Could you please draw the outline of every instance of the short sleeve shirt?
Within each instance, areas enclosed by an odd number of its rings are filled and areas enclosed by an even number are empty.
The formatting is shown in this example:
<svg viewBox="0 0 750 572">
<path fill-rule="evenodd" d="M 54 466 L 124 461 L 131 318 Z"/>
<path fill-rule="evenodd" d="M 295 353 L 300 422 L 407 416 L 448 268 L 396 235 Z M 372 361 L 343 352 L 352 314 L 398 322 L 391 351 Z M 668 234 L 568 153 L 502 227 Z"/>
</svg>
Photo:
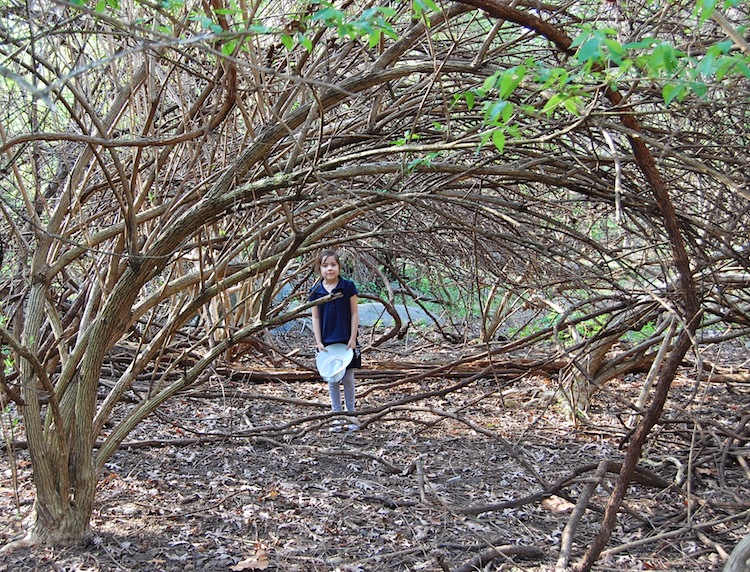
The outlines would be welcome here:
<svg viewBox="0 0 750 572">
<path fill-rule="evenodd" d="M 318 309 L 320 321 L 322 342 L 325 346 L 335 343 L 348 343 L 351 333 L 351 315 L 350 300 L 352 296 L 358 295 L 358 290 L 353 282 L 340 277 L 338 285 L 330 293 L 342 293 L 341 297 L 319 305 Z M 320 280 L 310 291 L 309 300 L 313 301 L 329 294 Z"/>
</svg>

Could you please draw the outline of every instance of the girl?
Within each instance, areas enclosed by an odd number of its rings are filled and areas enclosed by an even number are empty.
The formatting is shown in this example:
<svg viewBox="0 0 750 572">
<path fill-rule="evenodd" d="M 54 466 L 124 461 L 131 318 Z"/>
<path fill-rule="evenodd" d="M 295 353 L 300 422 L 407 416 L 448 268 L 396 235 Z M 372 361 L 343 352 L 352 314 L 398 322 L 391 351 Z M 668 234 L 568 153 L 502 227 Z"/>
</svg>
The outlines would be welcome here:
<svg viewBox="0 0 750 572">
<path fill-rule="evenodd" d="M 326 351 L 325 346 L 336 343 L 344 343 L 355 352 L 355 356 L 349 365 L 342 380 L 344 387 L 344 399 L 347 412 L 355 412 L 355 394 L 354 371 L 359 365 L 360 359 L 357 344 L 357 336 L 359 324 L 358 303 L 358 292 L 354 283 L 340 276 L 340 258 L 334 250 L 325 249 L 319 255 L 316 261 L 316 268 L 321 276 L 310 292 L 309 299 L 313 301 L 329 294 L 342 293 L 341 297 L 312 307 L 312 321 L 317 351 Z M 342 412 L 341 394 L 339 382 L 330 382 L 329 391 L 333 412 Z M 342 429 L 343 421 L 336 420 L 331 430 L 338 431 Z M 349 431 L 356 431 L 359 426 L 354 423 L 349 425 Z"/>
</svg>

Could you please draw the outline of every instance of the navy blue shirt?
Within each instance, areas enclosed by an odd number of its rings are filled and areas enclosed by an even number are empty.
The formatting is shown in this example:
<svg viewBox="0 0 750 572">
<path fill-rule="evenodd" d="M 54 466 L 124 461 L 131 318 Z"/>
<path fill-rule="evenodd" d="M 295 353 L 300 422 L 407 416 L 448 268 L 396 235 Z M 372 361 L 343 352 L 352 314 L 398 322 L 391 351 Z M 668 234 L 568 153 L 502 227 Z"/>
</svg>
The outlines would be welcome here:
<svg viewBox="0 0 750 572">
<path fill-rule="evenodd" d="M 322 341 L 325 346 L 335 343 L 348 343 L 351 335 L 351 315 L 350 298 L 359 294 L 353 282 L 340 277 L 338 284 L 330 293 L 342 293 L 341 297 L 317 306 L 320 323 Z M 319 280 L 310 291 L 309 300 L 312 301 L 330 294 Z"/>
</svg>

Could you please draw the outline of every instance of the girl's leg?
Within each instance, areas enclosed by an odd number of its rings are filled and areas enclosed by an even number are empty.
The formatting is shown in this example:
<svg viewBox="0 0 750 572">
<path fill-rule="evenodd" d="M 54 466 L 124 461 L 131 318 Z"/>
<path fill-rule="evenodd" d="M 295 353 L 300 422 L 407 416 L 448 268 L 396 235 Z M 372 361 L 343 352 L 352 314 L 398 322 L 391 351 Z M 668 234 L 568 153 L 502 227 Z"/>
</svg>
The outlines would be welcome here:
<svg viewBox="0 0 750 572">
<path fill-rule="evenodd" d="M 341 412 L 342 410 L 341 392 L 340 387 L 340 382 L 329 382 L 328 385 L 332 408 L 332 411 L 337 412 Z"/>
<path fill-rule="evenodd" d="M 355 412 L 355 369 L 347 369 L 342 381 L 344 386 L 344 395 L 347 412 Z"/>
</svg>

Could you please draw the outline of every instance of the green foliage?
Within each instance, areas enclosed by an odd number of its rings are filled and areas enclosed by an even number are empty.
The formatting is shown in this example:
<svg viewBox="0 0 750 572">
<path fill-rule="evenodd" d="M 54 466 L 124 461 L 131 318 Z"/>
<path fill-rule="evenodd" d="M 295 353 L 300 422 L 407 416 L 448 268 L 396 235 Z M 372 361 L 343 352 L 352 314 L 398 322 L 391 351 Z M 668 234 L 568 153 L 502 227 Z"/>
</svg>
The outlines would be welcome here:
<svg viewBox="0 0 750 572">
<path fill-rule="evenodd" d="M 565 108 L 570 114 L 576 116 L 580 115 L 579 109 L 582 105 L 582 98 L 580 95 L 576 95 L 564 93 L 557 93 L 550 98 L 541 111 L 549 117 L 554 111 L 561 107 Z"/>
<path fill-rule="evenodd" d="M 552 312 L 542 314 L 520 327 L 511 326 L 507 328 L 507 334 L 512 338 L 520 337 L 521 338 L 530 336 L 547 329 L 551 328 L 559 318 L 559 314 Z"/>
<path fill-rule="evenodd" d="M 282 34 L 281 37 L 281 41 L 285 48 L 290 51 L 294 48 L 294 42 L 293 37 L 287 34 Z"/>
<path fill-rule="evenodd" d="M 639 330 L 635 330 L 629 331 L 624 334 L 623 339 L 629 342 L 634 343 L 638 343 L 644 341 L 653 337 L 656 331 L 654 322 L 648 322 Z"/>
<path fill-rule="evenodd" d="M 508 331 L 510 335 L 524 337 L 533 335 L 555 326 L 562 316 L 552 310 L 539 316 L 521 328 L 510 328 Z M 575 324 L 576 331 L 583 339 L 590 339 L 599 334 L 606 325 L 611 316 L 603 315 L 596 318 L 581 321 Z M 626 332 L 621 336 L 622 340 L 632 343 L 639 343 L 653 337 L 656 331 L 654 322 L 648 322 L 638 330 L 631 330 Z M 568 328 L 560 328 L 558 336 L 561 341 L 569 342 L 573 338 Z M 568 321 L 575 321 L 583 316 L 574 312 L 568 317 Z"/>
<path fill-rule="evenodd" d="M 169 12 L 175 12 L 181 10 L 184 6 L 184 0 L 161 0 L 160 4 L 161 8 Z"/>
<path fill-rule="evenodd" d="M 617 39 L 617 30 L 607 27 L 600 28 L 586 24 L 570 44 L 575 51 L 574 66 L 550 68 L 532 61 L 504 70 L 498 70 L 487 78 L 480 88 L 458 93 L 453 96 L 453 108 L 464 101 L 469 112 L 481 101 L 484 125 L 489 128 L 481 135 L 480 148 L 491 141 L 499 153 L 503 153 L 509 137 L 520 137 L 520 129 L 512 127 L 514 120 L 521 114 L 535 116 L 539 113 L 536 107 L 515 102 L 513 96 L 519 86 L 536 84 L 537 93 L 547 98 L 540 112 L 548 117 L 560 111 L 576 116 L 580 114 L 592 92 L 591 85 L 604 85 L 617 92 L 620 82 L 636 80 L 643 77 L 660 83 L 663 101 L 666 106 L 692 95 L 701 98 L 708 97 L 712 85 L 722 82 L 732 75 L 737 75 L 750 79 L 750 57 L 735 50 L 732 40 L 718 42 L 708 47 L 702 56 L 692 56 L 667 42 L 649 36 L 623 45 Z M 701 25 L 718 5 L 720 0 L 698 0 L 695 13 Z M 737 0 L 724 0 L 723 7 L 737 5 Z"/>
<path fill-rule="evenodd" d="M 99 13 L 103 13 L 108 10 L 113 12 L 119 10 L 120 7 L 119 0 L 97 0 L 94 4 L 94 10 Z M 75 7 L 81 8 L 85 7 L 90 4 L 89 0 L 70 0 L 70 4 Z"/>
<path fill-rule="evenodd" d="M 17 429 L 20 425 L 20 418 L 15 413 L 10 404 L 5 406 L 5 407 L 2 411 L 3 417 L 9 419 L 9 425 L 11 429 Z"/>
<path fill-rule="evenodd" d="M 203 13 L 198 12 L 194 13 L 190 16 L 190 20 L 199 23 L 204 29 L 219 35 L 223 32 L 223 28 L 219 24 L 214 21 L 212 17 L 207 15 Z"/>
<path fill-rule="evenodd" d="M 6 375 L 12 373 L 14 365 L 14 361 L 9 347 L 3 343 L 0 346 L 0 358 L 2 359 L 4 371 Z M 0 315 L 0 327 L 4 327 L 7 320 L 6 316 Z"/>
<path fill-rule="evenodd" d="M 419 134 L 412 133 L 408 131 L 404 133 L 404 137 L 391 141 L 391 144 L 398 146 L 403 146 L 408 144 L 419 139 L 420 138 Z"/>
<path fill-rule="evenodd" d="M 508 135 L 517 136 L 517 130 L 512 129 L 511 120 L 516 110 L 515 104 L 508 100 L 517 88 L 528 75 L 528 68 L 524 65 L 519 65 L 503 71 L 499 70 L 487 78 L 479 89 L 456 94 L 453 99 L 453 106 L 457 105 L 461 100 L 465 101 L 469 110 L 473 109 L 477 100 L 482 100 L 482 108 L 484 124 L 493 128 L 483 133 L 480 144 L 480 148 L 491 140 L 498 152 L 503 153 Z"/>
<path fill-rule="evenodd" d="M 597 29 L 593 27 L 587 27 L 575 38 L 571 44 L 571 48 L 577 48 L 576 57 L 579 63 L 586 64 L 597 63 L 595 64 L 605 65 L 612 63 L 616 65 L 621 65 L 623 61 L 625 53 L 624 47 L 613 38 L 617 36 L 617 31 L 611 28 Z"/>
<path fill-rule="evenodd" d="M 356 19 L 350 18 L 346 12 L 337 8 L 332 4 L 327 2 L 320 2 L 321 9 L 315 12 L 311 17 L 311 22 L 322 22 L 326 27 L 335 28 L 339 37 L 354 40 L 363 37 L 367 37 L 369 46 L 373 47 L 379 43 L 383 34 L 396 40 L 398 36 L 392 26 L 387 20 L 396 14 L 395 10 L 383 7 L 374 7 L 367 9 Z"/>
<path fill-rule="evenodd" d="M 493 74 L 485 80 L 479 92 L 482 96 L 496 89 L 499 98 L 506 100 L 512 95 L 514 91 L 521 83 L 527 75 L 527 67 L 523 65 L 512 67 L 502 72 L 498 71 Z"/>
<path fill-rule="evenodd" d="M 702 24 L 711 17 L 711 15 L 720 3 L 724 9 L 734 7 L 738 7 L 743 0 L 724 0 L 723 2 L 719 2 L 719 0 L 697 0 L 696 5 L 693 11 L 693 16 L 697 16 L 699 24 Z"/>
<path fill-rule="evenodd" d="M 317 10 L 298 15 L 294 22 L 296 32 L 291 32 L 286 28 L 271 28 L 256 22 L 244 22 L 245 12 L 235 1 L 230 2 L 227 7 L 210 10 L 194 9 L 189 16 L 189 20 L 197 24 L 200 29 L 211 34 L 226 37 L 221 47 L 222 53 L 228 56 L 233 54 L 241 46 L 239 38 L 227 38 L 232 35 L 241 34 L 245 35 L 276 34 L 285 48 L 291 51 L 298 44 L 311 52 L 313 48 L 312 41 L 305 32 L 311 25 L 318 24 L 335 29 L 339 37 L 352 40 L 366 38 L 370 47 L 377 45 L 384 35 L 394 39 L 399 38 L 389 19 L 396 15 L 396 11 L 390 8 L 377 6 L 366 9 L 359 16 L 354 16 L 343 10 L 336 8 L 333 3 L 320 0 L 315 0 L 310 4 L 320 6 Z M 176 15 L 185 9 L 185 0 L 161 0 L 158 5 L 160 10 Z M 119 0 L 96 0 L 95 9 L 99 12 L 117 12 L 120 7 Z M 92 0 L 72 0 L 72 6 L 82 8 L 91 5 Z M 161 33 L 170 35 L 174 32 L 169 26 L 156 24 Z M 219 17 L 224 19 L 230 29 L 225 29 L 219 21 Z M 426 6 L 434 6 L 433 2 L 426 2 Z"/>
<path fill-rule="evenodd" d="M 711 79 L 720 82 L 733 72 L 750 79 L 750 57 L 740 53 L 732 54 L 731 50 L 734 44 L 728 39 L 708 47 L 705 54 L 700 57 L 691 56 L 668 42 L 649 37 L 622 45 L 613 38 L 615 34 L 612 29 L 597 29 L 590 26 L 584 28 L 570 46 L 577 49 L 576 58 L 593 79 L 604 79 L 612 89 L 617 89 L 617 80 L 628 74 L 636 72 L 653 80 L 663 81 L 662 96 L 665 104 L 683 100 L 690 94 L 703 98 L 708 95 Z M 716 0 L 698 1 L 701 23 L 711 14 L 716 4 Z"/>
<path fill-rule="evenodd" d="M 431 152 L 422 157 L 419 157 L 410 162 L 408 166 L 408 171 L 413 171 L 417 167 L 421 165 L 428 166 L 432 164 L 433 160 L 441 156 L 443 154 L 440 152 Z"/>
<path fill-rule="evenodd" d="M 431 13 L 436 13 L 440 12 L 440 9 L 436 2 L 432 0 L 412 0 L 412 9 L 414 13 L 414 17 L 418 19 Z"/>
</svg>

